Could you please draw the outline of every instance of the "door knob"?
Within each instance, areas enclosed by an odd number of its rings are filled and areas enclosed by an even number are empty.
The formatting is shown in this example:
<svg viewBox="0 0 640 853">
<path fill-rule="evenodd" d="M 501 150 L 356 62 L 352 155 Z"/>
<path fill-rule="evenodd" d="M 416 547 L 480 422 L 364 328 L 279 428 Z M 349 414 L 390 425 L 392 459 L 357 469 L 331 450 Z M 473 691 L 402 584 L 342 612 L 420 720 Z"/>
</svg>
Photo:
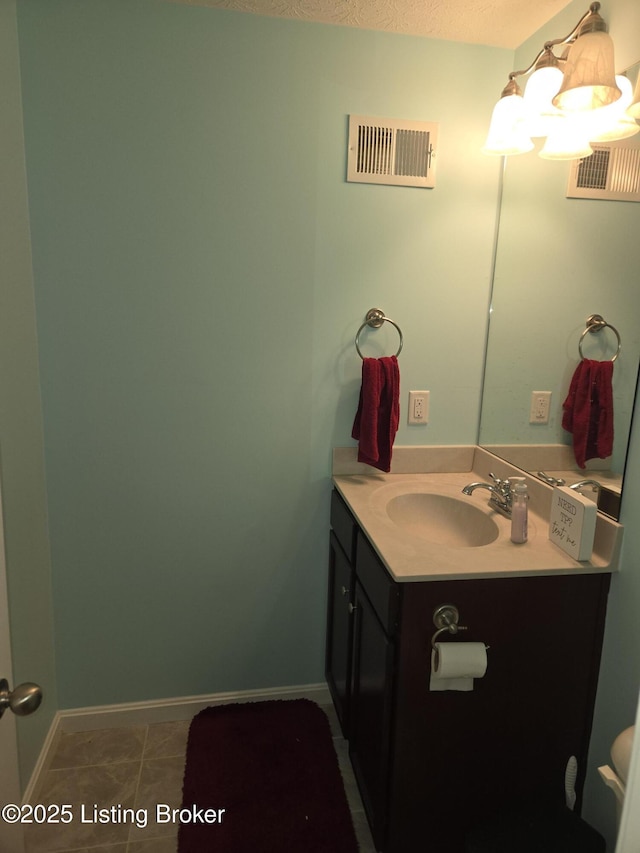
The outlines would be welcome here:
<svg viewBox="0 0 640 853">
<path fill-rule="evenodd" d="M 26 682 L 17 686 L 11 691 L 5 678 L 0 680 L 0 718 L 8 707 L 15 714 L 19 716 L 26 716 L 36 711 L 40 705 L 42 700 L 42 691 L 38 684 Z"/>
</svg>

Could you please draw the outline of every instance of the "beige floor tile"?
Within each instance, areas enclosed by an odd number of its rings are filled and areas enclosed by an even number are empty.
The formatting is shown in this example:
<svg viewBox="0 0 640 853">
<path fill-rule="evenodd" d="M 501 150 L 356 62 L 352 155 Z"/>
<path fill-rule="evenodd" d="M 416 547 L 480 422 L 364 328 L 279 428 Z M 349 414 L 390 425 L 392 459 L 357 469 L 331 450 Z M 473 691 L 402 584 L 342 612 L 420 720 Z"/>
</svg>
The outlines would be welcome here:
<svg viewBox="0 0 640 853">
<path fill-rule="evenodd" d="M 172 820 L 165 820 L 166 813 L 164 809 L 159 823 L 155 819 L 158 805 L 167 806 L 174 810 L 180 808 L 182 801 L 182 789 L 185 765 L 183 756 L 144 760 L 142 766 L 136 801 L 136 808 L 146 810 L 149 817 L 147 827 L 131 827 L 129 839 L 135 841 L 150 837 L 177 836 L 178 824 Z"/>
<path fill-rule="evenodd" d="M 144 754 L 144 759 L 151 759 L 178 756 L 185 757 L 189 729 L 191 720 L 162 723 L 149 725 Z"/>
<path fill-rule="evenodd" d="M 181 804 L 187 739 L 190 724 L 191 720 L 62 735 L 48 770 L 42 773 L 34 802 L 43 803 L 71 804 L 75 820 L 69 825 L 34 826 L 27 830 L 27 853 L 176 853 L 178 825 L 171 822 L 156 823 L 156 808 L 159 803 L 177 809 Z M 334 743 L 360 847 L 360 853 L 375 853 L 375 851 L 348 755 L 348 744 L 342 737 L 334 708 L 330 705 L 322 707 L 329 719 L 334 737 Z M 94 806 L 98 809 L 114 809 L 115 821 L 92 823 Z M 133 809 L 133 814 L 119 820 L 123 808 Z"/>
<path fill-rule="evenodd" d="M 88 848 L 89 847 L 81 848 L 73 848 L 69 850 L 61 851 L 59 853 L 129 853 L 127 843 L 121 843 L 123 844 L 107 845 L 101 845 Z"/>
<path fill-rule="evenodd" d="M 355 831 L 359 846 L 359 853 L 376 853 L 376 849 L 374 845 L 366 815 L 364 811 L 352 811 L 352 818 Z"/>
<path fill-rule="evenodd" d="M 334 738 L 343 738 L 342 733 L 338 717 L 333 705 L 320 705 L 321 709 L 325 712 L 329 720 L 331 731 Z"/>
<path fill-rule="evenodd" d="M 69 805 L 74 819 L 69 823 L 34 825 L 26 828 L 25 836 L 27 853 L 55 853 L 69 849 L 119 843 L 127 840 L 130 826 L 121 809 L 133 808 L 140 767 L 140 762 L 123 762 L 114 764 L 47 771 L 41 787 L 38 800 L 43 804 Z M 94 813 L 94 809 L 106 811 Z"/>
<path fill-rule="evenodd" d="M 352 811 L 362 810 L 362 804 L 357 784 L 350 761 L 348 749 L 348 743 L 344 740 L 334 739 L 334 745 L 337 755 L 346 795 L 349 806 Z"/>
<path fill-rule="evenodd" d="M 141 760 L 148 726 L 128 727 L 62 734 L 49 769 L 58 769 L 137 760 Z"/>
<path fill-rule="evenodd" d="M 162 838 L 157 838 L 134 842 L 130 842 L 127 853 L 177 853 L 177 842 L 175 838 L 166 837 Z M 88 852 L 93 853 L 93 851 Z"/>
</svg>

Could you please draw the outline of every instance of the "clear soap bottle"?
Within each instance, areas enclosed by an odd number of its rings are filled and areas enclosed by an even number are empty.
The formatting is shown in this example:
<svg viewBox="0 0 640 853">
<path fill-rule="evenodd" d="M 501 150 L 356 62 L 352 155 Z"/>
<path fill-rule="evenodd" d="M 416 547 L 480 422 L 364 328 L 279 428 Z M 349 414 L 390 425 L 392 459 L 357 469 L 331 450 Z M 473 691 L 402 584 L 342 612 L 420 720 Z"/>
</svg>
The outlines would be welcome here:
<svg viewBox="0 0 640 853">
<path fill-rule="evenodd" d="M 513 496 L 512 501 L 511 524 L 511 541 L 516 544 L 521 544 L 526 542 L 528 538 L 528 491 L 525 477 L 512 477 L 510 480 L 512 484 L 512 490 Z"/>
</svg>

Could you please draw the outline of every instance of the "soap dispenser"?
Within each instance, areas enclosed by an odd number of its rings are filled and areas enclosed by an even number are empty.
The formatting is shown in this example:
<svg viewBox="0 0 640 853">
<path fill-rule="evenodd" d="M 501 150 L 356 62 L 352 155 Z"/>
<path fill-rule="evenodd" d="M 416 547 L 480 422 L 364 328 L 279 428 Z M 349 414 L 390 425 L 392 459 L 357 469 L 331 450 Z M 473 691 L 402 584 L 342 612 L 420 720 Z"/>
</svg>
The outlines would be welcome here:
<svg viewBox="0 0 640 853">
<path fill-rule="evenodd" d="M 511 541 L 516 544 L 521 544 L 526 542 L 528 538 L 528 493 L 526 479 L 523 477 L 511 477 L 510 481 L 512 485 L 511 532 Z"/>
</svg>

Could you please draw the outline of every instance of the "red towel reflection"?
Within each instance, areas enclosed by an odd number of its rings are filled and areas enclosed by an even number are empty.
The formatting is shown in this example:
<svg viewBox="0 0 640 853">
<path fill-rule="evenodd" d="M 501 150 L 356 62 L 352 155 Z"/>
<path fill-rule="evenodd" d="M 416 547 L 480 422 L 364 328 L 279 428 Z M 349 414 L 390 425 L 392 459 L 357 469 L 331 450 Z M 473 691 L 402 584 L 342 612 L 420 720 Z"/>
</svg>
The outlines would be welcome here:
<svg viewBox="0 0 640 853">
<path fill-rule="evenodd" d="M 594 458 L 606 458 L 612 454 L 614 430 L 613 419 L 613 395 L 612 386 L 613 362 L 583 359 L 574 372 L 567 397 L 563 404 L 563 412 L 562 427 L 573 434 L 573 444 L 576 461 L 580 468 L 584 468 L 586 460 Z"/>
</svg>

